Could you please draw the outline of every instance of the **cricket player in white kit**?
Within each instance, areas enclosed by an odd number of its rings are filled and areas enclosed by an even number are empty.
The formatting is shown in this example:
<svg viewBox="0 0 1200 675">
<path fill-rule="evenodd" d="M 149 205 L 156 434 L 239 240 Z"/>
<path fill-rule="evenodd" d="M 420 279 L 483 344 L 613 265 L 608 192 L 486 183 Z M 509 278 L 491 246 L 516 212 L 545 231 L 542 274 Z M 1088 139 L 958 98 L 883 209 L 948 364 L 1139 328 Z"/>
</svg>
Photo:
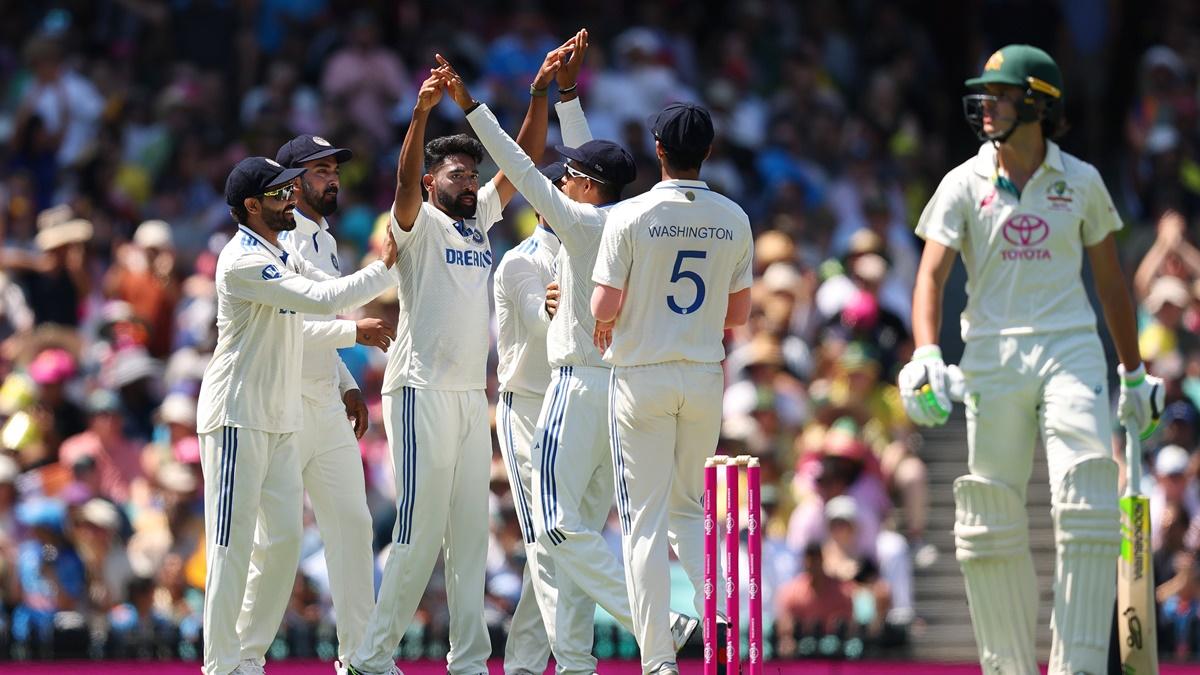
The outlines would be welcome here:
<svg viewBox="0 0 1200 675">
<path fill-rule="evenodd" d="M 632 156 L 614 142 L 593 140 L 574 91 L 573 65 L 576 71 L 588 44 L 586 31 L 581 31 L 560 87 L 568 92 L 557 106 L 565 146 L 555 147 L 565 160 L 566 177 L 560 188 L 538 171 L 529 157 L 507 136 L 486 106 L 477 105 L 456 73 L 448 89 L 459 106 L 470 111 L 467 118 L 492 158 L 563 242 L 558 276 L 562 298 L 547 336 L 547 354 L 554 373 L 538 418 L 532 455 L 535 514 L 533 521 L 539 546 L 554 562 L 553 570 L 544 569 L 532 579 L 553 651 L 566 672 L 591 672 L 596 665 L 588 644 L 576 644 L 566 636 L 591 633 L 592 617 L 575 606 L 591 602 L 563 584 L 564 575 L 631 632 L 635 629 L 622 569 L 601 536 L 614 496 L 613 467 L 606 420 L 611 369 L 592 343 L 593 321 L 589 307 L 597 248 L 611 208 L 637 173 Z M 683 645 L 699 621 L 679 615 L 672 618 L 673 641 L 676 649 Z M 573 624 L 575 618 L 586 622 L 586 627 Z"/>
<path fill-rule="evenodd" d="M 298 562 L 301 535 L 302 491 L 297 434 L 304 424 L 300 382 L 303 347 L 303 314 L 329 314 L 362 305 L 388 287 L 397 252 L 390 238 L 381 260 L 346 278 L 316 282 L 304 277 L 314 274 L 306 260 L 281 248 L 277 234 L 294 228 L 295 180 L 305 169 L 286 169 L 273 160 L 255 156 L 239 162 L 226 181 L 225 195 L 239 230 L 218 256 L 216 273 L 218 342 L 202 379 L 197 419 L 205 486 L 205 519 L 207 562 L 204 617 L 204 672 L 208 675 L 261 671 L 261 664 L 251 661 L 241 668 L 242 650 L 237 628 L 257 522 L 272 534 L 271 546 L 277 547 L 282 572 L 291 578 Z M 278 627 L 285 604 L 278 604 L 275 615 L 260 617 L 266 625 Z"/>
<path fill-rule="evenodd" d="M 365 399 L 336 350 L 361 342 L 386 350 L 395 329 L 378 319 L 338 320 L 332 314 L 306 315 L 302 376 L 303 426 L 298 457 L 304 488 L 308 494 L 322 539 L 337 625 L 339 659 L 344 662 L 358 644 L 374 602 L 374 573 L 371 517 L 366 503 L 365 484 L 358 441 L 369 425 Z M 275 158 L 285 168 L 302 168 L 298 204 L 293 213 L 297 229 L 278 235 L 285 249 L 300 255 L 326 278 L 340 277 L 337 244 L 324 217 L 336 212 L 340 164 L 352 158 L 351 150 L 336 148 L 319 136 L 299 135 L 281 147 Z M 269 545 L 273 534 L 259 524 L 238 632 L 242 645 L 243 670 L 256 672 L 249 662 L 261 666 L 280 625 L 267 623 L 264 618 L 280 615 L 291 595 L 294 577 L 283 572 L 285 562 L 278 559 L 280 548 Z"/>
<path fill-rule="evenodd" d="M 913 322 L 916 351 L 898 378 L 907 413 L 918 425 L 944 424 L 951 410 L 944 364 L 936 342 L 941 322 L 943 289 L 958 253 L 966 264 L 968 303 L 961 317 L 970 474 L 955 481 L 957 557 L 962 567 L 982 668 L 988 674 L 1031 675 L 1038 672 L 1035 650 L 1037 584 L 1029 548 L 1025 501 L 1036 437 L 1040 434 L 1047 454 L 1057 552 L 1050 674 L 1106 673 L 1119 539 L 1117 467 L 1113 459 L 1105 358 L 1080 272 L 1085 252 L 1092 269 L 1097 293 L 1120 360 L 1120 420 L 1148 436 L 1164 404 L 1162 381 L 1145 373 L 1138 348 L 1133 309 L 1120 268 L 1113 234 L 1122 224 L 1097 170 L 1047 140 L 1062 131 L 1062 75 L 1048 53 L 1027 45 L 1010 45 L 991 55 L 981 76 L 966 82 L 985 91 L 963 98 L 967 119 L 983 142 L 976 156 L 949 172 L 921 215 L 916 231 L 926 242 L 914 289 Z"/>
<path fill-rule="evenodd" d="M 500 398 L 496 407 L 497 433 L 527 554 L 520 598 L 513 615 L 505 647 L 504 666 L 506 675 L 541 673 L 545 671 L 551 649 L 531 579 L 538 565 L 554 565 L 549 561 L 538 559 L 533 521 L 532 474 L 530 451 L 537 419 L 550 378 L 550 368 L 546 356 L 546 331 L 551 319 L 548 309 L 557 306 L 558 291 L 552 287 L 560 241 L 539 218 L 539 225 L 532 235 L 504 255 L 496 269 L 493 288 L 498 328 L 497 349 Z M 566 171 L 560 163 L 543 170 L 549 179 L 556 182 L 561 180 Z M 561 657 L 555 657 L 560 667 L 565 663 Z M 592 635 L 587 635 L 588 653 Z"/>
<path fill-rule="evenodd" d="M 488 284 L 493 259 L 487 232 L 502 216 L 502 208 L 516 191 L 501 174 L 479 189 L 477 166 L 483 155 L 482 145 L 465 135 L 437 138 L 421 149 L 429 112 L 441 99 L 445 72 L 436 69 L 422 85 L 399 159 L 396 193 L 389 224 L 400 250 L 395 279 L 400 307 L 395 340 L 390 350 L 383 384 L 385 424 L 395 464 L 398 502 L 392 545 L 375 608 L 368 622 L 365 637 L 351 658 L 348 671 L 354 675 L 398 672 L 391 656 L 413 617 L 440 551 L 444 551 L 450 618 L 448 669 L 451 675 L 485 674 L 491 646 L 484 619 L 484 591 L 487 538 L 480 528 L 486 523 L 491 446 L 488 404 L 485 396 L 489 317 Z M 563 54 L 563 48 L 549 53 L 531 88 L 531 103 L 520 135 L 539 158 L 544 147 L 547 122 L 546 90 Z M 422 186 L 430 194 L 422 203 Z"/>
<path fill-rule="evenodd" d="M 712 147 L 713 129 L 708 111 L 694 105 L 672 104 L 657 115 L 652 126 L 663 180 L 647 192 L 612 208 L 602 237 L 593 276 L 596 287 L 590 304 L 596 321 L 593 339 L 613 368 L 610 388 L 609 419 L 627 584 L 644 673 L 679 673 L 671 638 L 668 543 L 696 586 L 698 607 L 703 577 L 703 461 L 716 449 L 722 416 L 724 329 L 745 323 L 750 311 L 752 236 L 747 214 L 732 201 L 712 191 L 699 177 L 700 166 Z"/>
</svg>

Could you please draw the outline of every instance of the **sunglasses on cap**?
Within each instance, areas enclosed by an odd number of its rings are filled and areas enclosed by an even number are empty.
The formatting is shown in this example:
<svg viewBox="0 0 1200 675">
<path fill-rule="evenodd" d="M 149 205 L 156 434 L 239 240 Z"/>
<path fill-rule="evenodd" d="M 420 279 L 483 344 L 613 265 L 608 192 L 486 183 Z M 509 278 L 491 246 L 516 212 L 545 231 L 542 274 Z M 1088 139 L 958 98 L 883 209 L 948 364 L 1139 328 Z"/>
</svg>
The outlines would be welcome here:
<svg viewBox="0 0 1200 675">
<path fill-rule="evenodd" d="M 598 183 L 607 184 L 607 181 L 585 174 L 575 169 L 568 164 L 564 164 L 565 168 L 568 175 L 577 178 L 582 178 L 594 181 Z"/>
<path fill-rule="evenodd" d="M 286 201 L 290 200 L 295 190 L 295 183 L 289 183 L 274 190 L 263 193 L 259 196 L 278 199 L 282 201 Z"/>
</svg>

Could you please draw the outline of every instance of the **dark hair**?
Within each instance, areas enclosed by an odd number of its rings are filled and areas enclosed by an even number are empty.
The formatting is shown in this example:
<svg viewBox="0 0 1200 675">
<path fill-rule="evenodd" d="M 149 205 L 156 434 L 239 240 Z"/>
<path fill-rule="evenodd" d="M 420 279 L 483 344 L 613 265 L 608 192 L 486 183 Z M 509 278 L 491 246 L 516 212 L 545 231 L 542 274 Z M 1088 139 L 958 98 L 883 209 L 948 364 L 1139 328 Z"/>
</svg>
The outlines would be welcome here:
<svg viewBox="0 0 1200 675">
<path fill-rule="evenodd" d="M 620 200 L 624 185 L 616 185 L 608 183 L 600 183 L 596 182 L 595 184 L 606 203 L 616 202 Z"/>
<path fill-rule="evenodd" d="M 707 147 L 698 152 L 694 150 L 686 151 L 671 149 L 663 145 L 665 160 L 669 168 L 678 171 L 690 171 L 700 169 L 702 163 L 707 155 L 709 148 Z"/>
<path fill-rule="evenodd" d="M 248 221 L 248 212 L 243 204 L 230 206 L 230 213 L 238 224 L 245 225 Z"/>
<path fill-rule="evenodd" d="M 816 542 L 809 542 L 806 546 L 803 552 L 803 557 L 819 556 L 823 555 L 822 547 L 820 543 Z"/>
<path fill-rule="evenodd" d="M 430 172 L 450 156 L 460 154 L 469 156 L 478 164 L 482 162 L 484 154 L 484 147 L 479 141 L 465 134 L 452 135 L 433 139 L 426 144 L 424 150 L 424 163 L 426 173 Z"/>
</svg>

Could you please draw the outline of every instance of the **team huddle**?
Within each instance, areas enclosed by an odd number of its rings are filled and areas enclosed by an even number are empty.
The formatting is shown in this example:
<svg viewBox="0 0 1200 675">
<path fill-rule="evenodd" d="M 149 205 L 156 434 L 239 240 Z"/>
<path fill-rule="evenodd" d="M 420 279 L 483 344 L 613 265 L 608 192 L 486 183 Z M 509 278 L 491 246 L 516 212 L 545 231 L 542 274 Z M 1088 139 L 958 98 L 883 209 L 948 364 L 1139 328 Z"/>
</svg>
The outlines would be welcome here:
<svg viewBox="0 0 1200 675">
<path fill-rule="evenodd" d="M 548 55 L 530 86 L 530 107 L 514 140 L 442 56 L 421 87 L 398 162 L 395 198 L 380 260 L 342 278 L 326 217 L 337 211 L 338 166 L 352 155 L 317 136 L 297 136 L 275 158 L 249 157 L 232 169 L 224 193 L 239 230 L 218 256 L 218 344 L 201 386 L 198 427 L 203 456 L 207 558 L 203 671 L 209 675 L 263 673 L 267 649 L 283 616 L 299 557 L 303 496 L 307 490 L 324 544 L 337 620 L 339 672 L 360 675 L 399 672 L 391 658 L 418 606 L 440 552 L 444 554 L 450 619 L 449 673 L 486 674 L 491 645 L 484 618 L 487 501 L 491 448 L 486 376 L 493 258 L 488 233 L 518 191 L 540 216 L 535 233 L 507 253 L 495 268 L 494 293 L 499 330 L 497 429 L 527 551 L 522 591 L 505 650 L 505 673 L 541 673 L 553 653 L 559 673 L 593 673 L 593 616 L 597 603 L 637 637 L 644 672 L 678 673 L 675 655 L 699 624 L 694 616 L 670 611 L 669 549 L 673 549 L 696 589 L 695 608 L 702 608 L 702 469 L 720 434 L 724 329 L 746 322 L 750 309 L 752 238 L 747 214 L 698 178 L 715 136 L 708 111 L 694 105 L 672 104 L 650 121 L 663 178 L 650 192 L 623 200 L 622 190 L 637 176 L 632 155 L 616 143 L 592 138 L 575 89 L 589 36 L 583 30 Z M 382 390 L 385 428 L 395 466 L 396 522 L 380 589 L 374 594 L 370 523 L 356 438 L 366 430 L 366 408 L 357 385 L 334 351 L 357 342 L 388 350 Z M 428 113 L 445 96 L 461 107 L 478 140 L 463 134 L 424 141 Z M 400 307 L 396 321 L 335 319 L 393 287 Z M 549 85 L 557 83 L 561 162 L 538 168 L 547 142 Z M 600 533 L 615 503 L 621 525 L 624 565 L 610 552 Z M 481 187 L 478 170 L 486 152 L 502 171 Z"/>
<path fill-rule="evenodd" d="M 504 654 L 506 673 L 543 673 L 552 653 L 560 673 L 593 673 L 592 618 L 598 604 L 637 638 L 643 673 L 679 673 L 675 654 L 697 627 L 696 617 L 670 611 L 669 549 L 693 582 L 696 614 L 703 612 L 703 469 L 720 433 L 725 329 L 745 323 L 750 313 L 752 238 L 747 214 L 698 178 L 715 136 L 707 110 L 673 103 L 649 121 L 662 180 L 640 196 L 622 195 L 637 173 L 631 154 L 615 142 L 593 139 L 575 88 L 589 36 L 583 30 L 548 55 L 531 83 L 528 111 L 514 140 L 441 55 L 421 87 L 399 158 L 395 199 L 380 260 L 342 278 L 326 217 L 337 209 L 338 166 L 352 155 L 317 136 L 299 136 L 273 159 L 250 157 L 233 168 L 224 193 L 238 229 L 217 264 L 219 342 L 203 380 L 199 408 L 208 564 L 204 614 L 204 673 L 263 673 L 265 654 L 285 609 L 299 555 L 303 494 L 307 491 L 324 541 L 338 631 L 338 672 L 358 675 L 398 673 L 392 655 L 413 617 L 440 553 L 444 554 L 450 619 L 449 673 L 486 674 L 491 645 L 484 619 L 487 502 L 491 445 L 486 383 L 492 254 L 488 233 L 518 191 L 538 214 L 538 228 L 495 266 L 500 391 L 496 427 L 529 561 Z M 1079 271 L 1086 252 L 1120 363 L 1119 419 L 1136 434 L 1152 433 L 1163 405 L 1162 381 L 1144 372 L 1113 235 L 1122 225 L 1098 172 L 1049 140 L 1062 131 L 1062 76 L 1049 54 L 1025 44 L 996 51 L 964 101 L 966 117 L 983 143 L 977 155 L 946 175 L 915 230 L 926 242 L 912 301 L 915 353 L 898 377 L 906 412 L 919 425 L 943 424 L 952 410 L 949 373 L 938 345 L 944 287 L 960 252 L 968 274 L 962 368 L 970 474 L 955 481 L 955 536 L 982 665 L 987 673 L 1036 673 L 1037 593 L 1024 509 L 1035 437 L 1041 436 L 1049 459 L 1057 555 L 1051 673 L 1104 673 L 1120 536 L 1105 359 Z M 385 427 L 395 467 L 396 520 L 381 586 L 374 595 L 369 521 L 357 443 L 367 424 L 364 397 L 334 350 L 357 342 L 388 350 L 382 393 Z M 424 140 L 428 115 L 445 96 L 461 108 L 474 133 Z M 399 293 L 397 323 L 335 319 L 392 287 Z M 538 168 L 547 142 L 549 85 L 557 84 L 561 162 Z M 619 515 L 623 562 L 610 553 L 601 531 L 614 504 Z M 480 187 L 478 167 L 487 153 L 501 171 Z"/>
</svg>

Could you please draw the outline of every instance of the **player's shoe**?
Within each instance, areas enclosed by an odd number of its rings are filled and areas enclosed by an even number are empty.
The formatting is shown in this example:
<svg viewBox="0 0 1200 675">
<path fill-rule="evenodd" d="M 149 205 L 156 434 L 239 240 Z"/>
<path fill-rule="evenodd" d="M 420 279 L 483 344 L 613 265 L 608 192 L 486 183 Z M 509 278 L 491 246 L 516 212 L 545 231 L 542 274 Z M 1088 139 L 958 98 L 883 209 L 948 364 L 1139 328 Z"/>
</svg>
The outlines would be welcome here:
<svg viewBox="0 0 1200 675">
<path fill-rule="evenodd" d="M 652 672 L 652 675 L 680 675 L 680 671 L 676 663 L 664 663 Z"/>
<path fill-rule="evenodd" d="M 693 634 L 700 623 L 699 619 L 688 615 L 671 611 L 671 631 L 674 647 L 676 652 L 683 648 Z"/>
<path fill-rule="evenodd" d="M 402 671 L 393 663 L 390 670 L 385 673 L 373 673 L 359 669 L 347 662 L 345 665 L 345 671 L 346 675 L 403 675 Z"/>
<path fill-rule="evenodd" d="M 243 659 L 231 675 L 265 675 L 265 668 L 252 659 Z"/>
</svg>

